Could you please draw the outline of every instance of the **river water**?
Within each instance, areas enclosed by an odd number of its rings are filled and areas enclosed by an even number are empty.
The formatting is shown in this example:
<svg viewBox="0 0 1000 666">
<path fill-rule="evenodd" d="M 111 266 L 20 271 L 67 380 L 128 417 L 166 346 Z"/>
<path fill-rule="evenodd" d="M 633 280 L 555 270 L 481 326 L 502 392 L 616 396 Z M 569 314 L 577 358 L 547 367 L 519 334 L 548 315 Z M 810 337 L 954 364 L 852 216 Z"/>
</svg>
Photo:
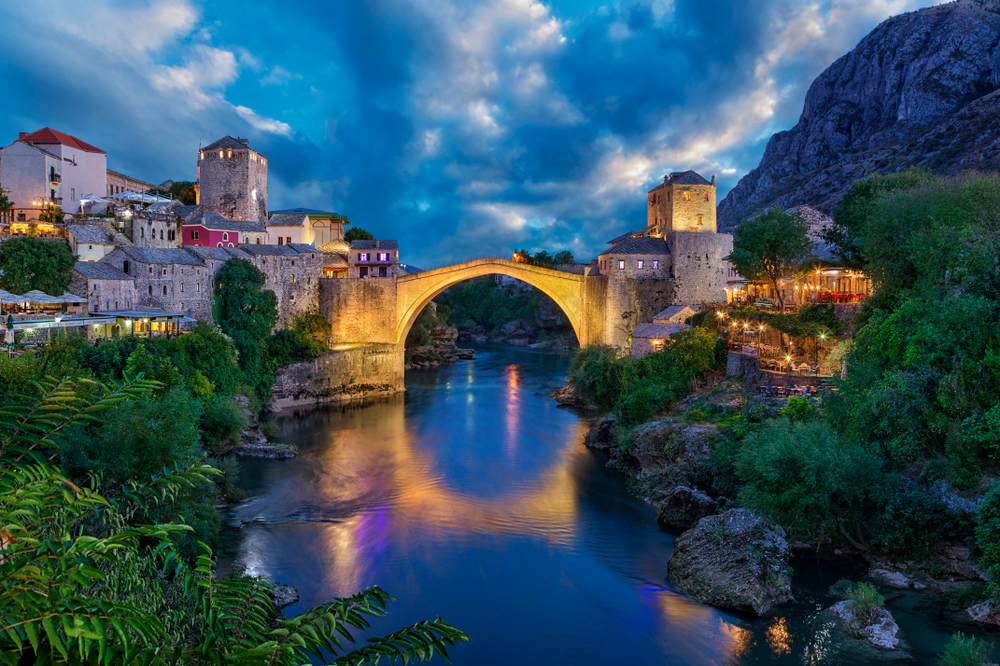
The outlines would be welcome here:
<svg viewBox="0 0 1000 666">
<path fill-rule="evenodd" d="M 252 572 L 297 587 L 302 601 L 284 610 L 289 616 L 331 598 L 377 584 L 398 599 L 373 627 L 380 634 L 439 614 L 473 637 L 452 654 L 455 665 L 525 664 L 855 664 L 829 654 L 828 637 L 809 620 L 816 610 L 834 603 L 824 592 L 836 579 L 861 573 L 841 563 L 826 566 L 812 557 L 794 561 L 796 601 L 761 619 L 728 613 L 694 602 L 667 583 L 667 565 L 676 535 L 658 527 L 654 510 L 626 493 L 624 476 L 605 467 L 606 457 L 581 445 L 589 424 L 581 414 L 558 405 L 546 396 L 567 374 L 568 357 L 508 348 L 479 348 L 475 360 L 441 368 L 407 372 L 406 395 L 370 404 L 287 410 L 277 416 L 281 441 L 300 446 L 300 456 L 288 461 L 243 459 L 242 482 L 256 498 L 231 510 L 221 552 L 223 570 L 236 560 Z M 914 646 L 918 663 L 931 663 L 955 626 L 905 597 L 889 603 Z"/>
</svg>

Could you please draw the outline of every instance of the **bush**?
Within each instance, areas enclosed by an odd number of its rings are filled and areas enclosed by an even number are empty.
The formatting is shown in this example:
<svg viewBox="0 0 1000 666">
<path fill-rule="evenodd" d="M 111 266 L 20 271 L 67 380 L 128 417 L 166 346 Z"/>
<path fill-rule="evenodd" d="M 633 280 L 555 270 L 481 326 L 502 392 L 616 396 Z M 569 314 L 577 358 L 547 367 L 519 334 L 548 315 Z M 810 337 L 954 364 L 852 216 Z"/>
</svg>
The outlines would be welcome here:
<svg viewBox="0 0 1000 666">
<path fill-rule="evenodd" d="M 979 562 L 987 571 L 991 584 L 991 595 L 995 598 L 1000 598 L 1000 483 L 995 482 L 981 502 L 977 513 L 978 523 L 975 532 L 976 545 L 983 552 Z"/>
<path fill-rule="evenodd" d="M 629 428 L 649 420 L 654 414 L 669 407 L 671 399 L 671 393 L 669 389 L 659 384 L 641 386 L 623 396 L 616 406 L 616 412 L 618 416 L 618 424 L 625 428 Z"/>
<path fill-rule="evenodd" d="M 884 509 L 873 522 L 871 538 L 872 543 L 891 552 L 908 555 L 924 555 L 930 544 L 943 539 L 962 538 L 972 534 L 970 525 L 951 514 L 940 498 L 919 488 L 916 483 L 904 477 L 898 477 Z"/>
<path fill-rule="evenodd" d="M 992 646 L 986 641 L 977 639 L 972 636 L 965 636 L 962 632 L 958 632 L 952 636 L 937 662 L 942 666 L 986 666 L 990 661 Z"/>
<path fill-rule="evenodd" d="M 840 444 L 825 421 L 791 422 L 785 419 L 767 421 L 762 428 L 749 434 L 736 461 L 736 471 L 744 485 L 739 494 L 741 503 L 762 513 L 782 525 L 793 538 L 807 540 L 840 534 L 849 540 L 846 530 L 851 528 L 858 532 L 863 524 L 884 504 L 885 477 L 880 460 L 861 446 Z"/>
<path fill-rule="evenodd" d="M 199 422 L 199 426 L 206 445 L 211 448 L 224 448 L 237 445 L 241 434 L 247 427 L 248 419 L 244 409 L 230 396 L 212 399 L 204 403 Z"/>
<path fill-rule="evenodd" d="M 793 421 L 808 421 L 816 418 L 816 410 L 814 404 L 808 399 L 804 397 L 794 396 L 790 396 L 781 412 L 783 414 Z"/>
<path fill-rule="evenodd" d="M 230 455 L 220 458 L 208 458 L 206 462 L 221 472 L 220 476 L 215 477 L 216 492 L 224 501 L 235 503 L 243 501 L 247 498 L 248 494 L 239 484 L 241 467 L 237 456 Z"/>
<path fill-rule="evenodd" d="M 863 582 L 849 589 L 847 596 L 850 608 L 854 614 L 865 626 L 874 621 L 877 611 L 884 607 L 885 599 L 871 583 Z"/>
</svg>

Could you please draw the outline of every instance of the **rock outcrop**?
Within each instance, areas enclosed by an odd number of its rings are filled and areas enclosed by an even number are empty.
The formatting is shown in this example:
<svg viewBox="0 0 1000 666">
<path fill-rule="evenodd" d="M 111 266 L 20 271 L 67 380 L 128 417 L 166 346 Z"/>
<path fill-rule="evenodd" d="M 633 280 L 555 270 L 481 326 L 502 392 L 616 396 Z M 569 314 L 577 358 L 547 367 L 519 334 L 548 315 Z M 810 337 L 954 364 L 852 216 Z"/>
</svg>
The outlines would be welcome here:
<svg viewBox="0 0 1000 666">
<path fill-rule="evenodd" d="M 660 508 L 657 519 L 658 523 L 667 527 L 682 528 L 690 528 L 703 518 L 715 514 L 719 506 L 718 502 L 702 492 L 685 486 L 677 486 L 666 498 Z"/>
<path fill-rule="evenodd" d="M 802 114 L 795 128 L 772 135 L 759 166 L 744 177 L 718 206 L 719 229 L 729 231 L 749 216 L 773 206 L 788 208 L 806 203 L 830 214 L 853 181 L 873 173 L 890 173 L 916 164 L 940 173 L 1000 169 L 1000 90 L 1000 46 L 1000 11 L 997 0 L 961 0 L 889 18 L 864 38 L 855 49 L 835 62 L 814 81 L 807 94 Z"/>
<path fill-rule="evenodd" d="M 720 515 L 703 518 L 696 526 L 679 537 L 668 565 L 668 577 L 671 583 L 704 603 L 723 608 L 752 612 L 762 616 L 773 607 L 793 599 L 788 566 L 791 553 L 783 528 L 746 509 L 732 509 Z"/>
</svg>

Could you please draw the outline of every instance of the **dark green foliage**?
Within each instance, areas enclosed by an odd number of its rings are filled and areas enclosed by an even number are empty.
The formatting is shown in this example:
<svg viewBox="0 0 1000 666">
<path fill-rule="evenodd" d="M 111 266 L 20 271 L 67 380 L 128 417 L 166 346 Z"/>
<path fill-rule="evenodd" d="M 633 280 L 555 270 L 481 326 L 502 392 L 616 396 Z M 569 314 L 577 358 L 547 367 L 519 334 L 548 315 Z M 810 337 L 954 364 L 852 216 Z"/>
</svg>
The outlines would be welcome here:
<svg viewBox="0 0 1000 666">
<path fill-rule="evenodd" d="M 978 639 L 972 636 L 966 636 L 961 632 L 954 633 L 945 649 L 939 658 L 938 663 L 942 666 L 986 666 L 991 662 L 992 645 L 987 641 Z"/>
<path fill-rule="evenodd" d="M 877 611 L 884 607 L 885 599 L 871 583 L 863 582 L 850 589 L 847 593 L 847 597 L 850 609 L 863 625 L 869 624 L 875 620 Z"/>
<path fill-rule="evenodd" d="M 339 664 L 371 664 L 385 658 L 424 661 L 469 638 L 439 618 L 418 623 L 381 638 L 369 638 L 364 647 L 345 651 L 344 642 L 354 643 L 350 631 L 368 631 L 368 618 L 383 616 L 390 597 L 377 587 L 323 604 L 295 618 L 280 619 L 269 597 L 271 583 L 236 571 L 228 580 L 217 577 L 209 548 L 203 548 L 194 569 L 184 564 L 173 542 L 192 530 L 188 524 L 155 519 L 185 491 L 212 486 L 207 481 L 219 471 L 200 463 L 181 465 L 138 482 L 130 482 L 110 498 L 68 480 L 44 460 L 60 444 L 64 433 L 98 425 L 102 414 L 141 399 L 155 386 L 149 382 L 127 380 L 116 388 L 64 380 L 39 385 L 40 399 L 18 410 L 0 409 L 0 514 L 4 543 L 0 574 L 0 663 L 87 664 L 114 666 L 132 663 L 213 664 L 270 664 L 285 666 L 335 658 Z M 85 386 L 93 398 L 81 398 L 76 388 Z"/>
<path fill-rule="evenodd" d="M 247 427 L 248 419 L 244 409 L 230 396 L 212 398 L 204 403 L 198 423 L 202 436 L 206 445 L 211 448 L 227 448 L 238 444 L 240 435 Z"/>
<path fill-rule="evenodd" d="M 220 475 L 215 478 L 216 493 L 222 500 L 232 503 L 240 502 L 246 499 L 248 495 L 247 491 L 239 486 L 239 480 L 241 467 L 238 459 L 234 454 L 220 458 L 209 457 L 206 462 L 220 471 Z"/>
<path fill-rule="evenodd" d="M 971 535 L 971 527 L 968 522 L 952 515 L 939 497 L 918 487 L 916 483 L 904 477 L 898 477 L 884 508 L 872 521 L 871 534 L 871 543 L 892 552 L 910 555 L 925 555 L 930 545 L 942 539 L 959 539 Z"/>
<path fill-rule="evenodd" d="M 61 295 L 68 290 L 72 277 L 72 269 L 76 262 L 75 257 L 67 244 L 34 238 L 14 237 L 0 244 L 0 288 L 15 294 L 23 294 L 32 290 L 40 290 L 51 295 Z"/>
<path fill-rule="evenodd" d="M 629 428 L 647 421 L 655 414 L 668 408 L 673 398 L 673 393 L 666 385 L 658 384 L 641 385 L 624 395 L 617 404 L 615 410 L 618 417 L 618 422 L 622 427 Z"/>
<path fill-rule="evenodd" d="M 266 276 L 248 261 L 234 258 L 224 264 L 216 278 L 215 314 L 220 328 L 230 337 L 238 353 L 238 361 L 246 381 L 261 400 L 269 394 L 273 380 L 273 369 L 266 355 L 266 341 L 278 320 L 276 295 L 270 290 L 265 290 Z"/>
<path fill-rule="evenodd" d="M 522 291 L 511 286 L 498 288 L 492 276 L 481 276 L 454 286 L 436 298 L 439 307 L 446 306 L 451 309 L 450 324 L 461 325 L 469 319 L 491 331 L 498 331 L 508 322 L 534 316 L 539 310 L 539 302 L 543 296 L 539 290 Z"/>
<path fill-rule="evenodd" d="M 344 240 L 349 243 L 359 240 L 375 240 L 374 236 L 360 227 L 353 227 L 345 233 Z"/>
<path fill-rule="evenodd" d="M 779 419 L 766 422 L 762 428 L 748 435 L 736 463 L 737 473 L 744 485 L 739 494 L 741 504 L 759 511 L 779 523 L 795 538 L 808 540 L 837 535 L 861 541 L 863 537 L 858 531 L 872 511 L 884 504 L 886 482 L 881 460 L 861 447 L 839 443 L 830 427 L 823 421 L 795 422 Z"/>
<path fill-rule="evenodd" d="M 887 175 L 873 174 L 866 178 L 855 181 L 842 200 L 841 207 L 833 214 L 834 223 L 824 234 L 824 240 L 833 245 L 835 253 L 845 266 L 859 268 L 864 265 L 861 245 L 869 221 L 878 210 L 880 198 L 884 195 L 895 191 L 911 189 L 931 180 L 931 174 L 927 171 L 912 167 L 906 171 Z"/>
<path fill-rule="evenodd" d="M 785 407 L 781 410 L 783 414 L 793 421 L 808 421 L 816 418 L 817 414 L 814 404 L 808 398 L 795 396 L 791 396 L 787 400 Z"/>
<path fill-rule="evenodd" d="M 758 216 L 739 225 L 734 233 L 733 248 L 730 259 L 733 265 L 744 278 L 751 280 L 766 280 L 771 281 L 778 296 L 780 313 L 784 313 L 784 301 L 777 283 L 780 279 L 793 276 L 801 264 L 812 252 L 813 244 L 808 237 L 808 224 L 798 215 L 789 214 L 777 208 L 773 208 Z"/>
<path fill-rule="evenodd" d="M 991 583 L 991 594 L 994 599 L 1000 598 L 1000 483 L 995 482 L 980 503 L 978 514 L 978 523 L 975 530 L 975 537 L 976 545 L 982 553 L 980 560 L 981 565 L 987 570 Z"/>
<path fill-rule="evenodd" d="M 165 192 L 161 192 L 161 196 L 168 196 L 178 200 L 184 205 L 195 205 L 196 201 L 195 183 L 190 181 L 175 181 Z"/>
</svg>

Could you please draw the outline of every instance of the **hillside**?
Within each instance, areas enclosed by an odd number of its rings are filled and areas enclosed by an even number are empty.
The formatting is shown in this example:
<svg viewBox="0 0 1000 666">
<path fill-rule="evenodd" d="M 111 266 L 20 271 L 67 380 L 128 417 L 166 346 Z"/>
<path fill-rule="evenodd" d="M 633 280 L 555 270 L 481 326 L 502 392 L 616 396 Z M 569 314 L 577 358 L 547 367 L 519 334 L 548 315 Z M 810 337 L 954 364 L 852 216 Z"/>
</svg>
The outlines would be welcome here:
<svg viewBox="0 0 1000 666">
<path fill-rule="evenodd" d="M 865 37 L 854 50 L 836 61 L 813 82 L 807 94 L 802 115 L 794 128 L 772 135 L 759 166 L 745 176 L 718 206 L 719 229 L 731 229 L 741 220 L 771 206 L 790 207 L 806 203 L 829 214 L 852 182 L 873 172 L 886 173 L 917 165 L 945 174 L 970 169 L 1000 169 L 1000 41 L 1000 0 L 963 0 L 890 18 Z"/>
</svg>

